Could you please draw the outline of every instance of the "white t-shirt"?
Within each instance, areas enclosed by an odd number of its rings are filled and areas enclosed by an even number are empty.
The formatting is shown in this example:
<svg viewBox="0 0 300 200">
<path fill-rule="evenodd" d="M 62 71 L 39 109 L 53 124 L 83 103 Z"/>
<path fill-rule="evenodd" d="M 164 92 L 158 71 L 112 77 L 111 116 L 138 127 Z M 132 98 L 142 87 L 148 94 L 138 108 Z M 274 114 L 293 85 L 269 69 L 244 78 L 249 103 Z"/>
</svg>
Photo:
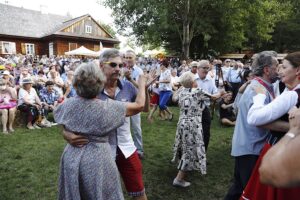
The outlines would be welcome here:
<svg viewBox="0 0 300 200">
<path fill-rule="evenodd" d="M 167 71 L 161 72 L 159 80 L 160 81 L 167 79 L 169 79 L 170 81 L 169 83 L 159 83 L 159 87 L 160 91 L 171 91 L 172 89 L 171 83 L 171 73 L 169 69 L 165 70 Z"/>
<path fill-rule="evenodd" d="M 34 103 L 36 103 L 36 100 L 37 94 L 34 88 L 31 88 L 29 94 L 25 89 L 21 88 L 20 87 L 18 98 L 18 106 L 23 104 L 24 102 L 25 104 L 24 97 L 28 97 L 26 98 L 30 101 L 29 102 L 33 104 Z"/>
</svg>

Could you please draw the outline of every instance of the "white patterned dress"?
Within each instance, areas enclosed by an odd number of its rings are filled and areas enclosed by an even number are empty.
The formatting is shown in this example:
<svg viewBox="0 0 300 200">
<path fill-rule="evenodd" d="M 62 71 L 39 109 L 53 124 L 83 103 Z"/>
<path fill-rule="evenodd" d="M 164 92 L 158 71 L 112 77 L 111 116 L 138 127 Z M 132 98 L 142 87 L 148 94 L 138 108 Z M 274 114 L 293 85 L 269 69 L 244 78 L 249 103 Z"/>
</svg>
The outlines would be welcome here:
<svg viewBox="0 0 300 200">
<path fill-rule="evenodd" d="M 86 99 L 79 97 L 74 97 L 68 99 L 54 110 L 54 117 L 56 122 L 64 126 L 69 131 L 88 137 L 90 142 L 82 148 L 73 147 L 69 143 L 65 148 L 61 158 L 59 184 L 59 191 L 58 200 L 122 200 L 124 199 L 117 168 L 108 141 L 108 135 L 115 134 L 116 129 L 124 124 L 126 108 L 125 103 L 111 100 L 104 101 L 97 99 Z"/>
<path fill-rule="evenodd" d="M 180 88 L 173 98 L 173 99 L 177 100 L 180 108 L 180 114 L 175 138 L 175 142 L 173 148 L 173 162 L 178 158 L 179 162 L 178 169 L 184 171 L 190 171 L 194 170 L 199 171 L 203 174 L 206 174 L 206 156 L 202 130 L 202 112 L 205 107 L 204 100 L 207 100 L 209 97 L 204 93 L 202 89 Z"/>
</svg>

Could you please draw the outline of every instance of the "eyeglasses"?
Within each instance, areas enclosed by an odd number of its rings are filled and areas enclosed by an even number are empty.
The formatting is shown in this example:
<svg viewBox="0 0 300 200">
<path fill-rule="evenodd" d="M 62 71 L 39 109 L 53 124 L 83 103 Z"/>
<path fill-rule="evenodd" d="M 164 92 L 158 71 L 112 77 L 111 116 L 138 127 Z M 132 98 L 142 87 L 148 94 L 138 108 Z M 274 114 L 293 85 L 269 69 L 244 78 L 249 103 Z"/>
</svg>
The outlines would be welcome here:
<svg viewBox="0 0 300 200">
<path fill-rule="evenodd" d="M 133 57 L 125 57 L 125 59 L 133 59 Z"/>
<path fill-rule="evenodd" d="M 120 69 L 121 68 L 123 67 L 123 63 L 117 64 L 119 63 L 111 62 L 104 62 L 104 64 L 108 64 L 113 68 L 117 67 L 118 65 Z"/>
<path fill-rule="evenodd" d="M 207 70 L 210 68 L 208 67 L 201 67 L 202 69 Z"/>
</svg>

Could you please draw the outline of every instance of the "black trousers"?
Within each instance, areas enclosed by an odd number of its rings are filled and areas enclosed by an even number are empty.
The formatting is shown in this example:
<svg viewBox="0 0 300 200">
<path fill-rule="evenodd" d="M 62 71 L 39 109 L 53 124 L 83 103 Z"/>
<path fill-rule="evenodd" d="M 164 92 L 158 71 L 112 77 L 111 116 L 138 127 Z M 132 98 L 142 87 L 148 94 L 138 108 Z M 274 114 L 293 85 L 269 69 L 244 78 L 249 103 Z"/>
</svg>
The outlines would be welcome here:
<svg viewBox="0 0 300 200">
<path fill-rule="evenodd" d="M 243 191 L 246 186 L 257 161 L 258 157 L 258 155 L 245 155 L 243 156 L 235 157 L 234 178 L 233 183 L 224 199 L 225 200 L 239 200 L 240 196 L 241 196 Z"/>
<path fill-rule="evenodd" d="M 206 153 L 208 148 L 210 137 L 210 133 L 211 119 L 211 115 L 208 107 L 207 107 L 203 110 L 202 115 L 202 121 L 203 137 L 205 148 Z"/>
<path fill-rule="evenodd" d="M 234 83 L 230 82 L 231 88 L 233 94 L 232 98 L 233 97 L 232 99 L 234 100 L 237 95 L 239 89 L 241 85 L 241 83 Z"/>
</svg>

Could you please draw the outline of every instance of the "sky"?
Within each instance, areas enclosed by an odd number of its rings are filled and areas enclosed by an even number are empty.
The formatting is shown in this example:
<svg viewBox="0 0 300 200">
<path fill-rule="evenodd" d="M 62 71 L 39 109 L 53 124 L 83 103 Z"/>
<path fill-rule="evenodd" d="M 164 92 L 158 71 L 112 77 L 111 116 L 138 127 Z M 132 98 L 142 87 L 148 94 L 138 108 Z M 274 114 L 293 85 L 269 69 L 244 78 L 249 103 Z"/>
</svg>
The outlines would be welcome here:
<svg viewBox="0 0 300 200">
<path fill-rule="evenodd" d="M 113 19 L 111 16 L 112 10 L 101 5 L 102 0 L 79 0 L 81 1 L 73 0 L 0 0 L 0 3 L 5 3 L 9 5 L 20 7 L 33 10 L 41 11 L 48 13 L 62 15 L 66 15 L 69 13 L 73 18 L 87 14 L 90 14 L 95 20 L 99 20 L 106 24 L 110 25 L 116 30 L 113 23 Z M 117 34 L 118 39 L 121 41 L 120 47 L 125 48 L 126 38 Z M 98 3 L 96 2 L 100 2 L 100 4 Z"/>
</svg>

